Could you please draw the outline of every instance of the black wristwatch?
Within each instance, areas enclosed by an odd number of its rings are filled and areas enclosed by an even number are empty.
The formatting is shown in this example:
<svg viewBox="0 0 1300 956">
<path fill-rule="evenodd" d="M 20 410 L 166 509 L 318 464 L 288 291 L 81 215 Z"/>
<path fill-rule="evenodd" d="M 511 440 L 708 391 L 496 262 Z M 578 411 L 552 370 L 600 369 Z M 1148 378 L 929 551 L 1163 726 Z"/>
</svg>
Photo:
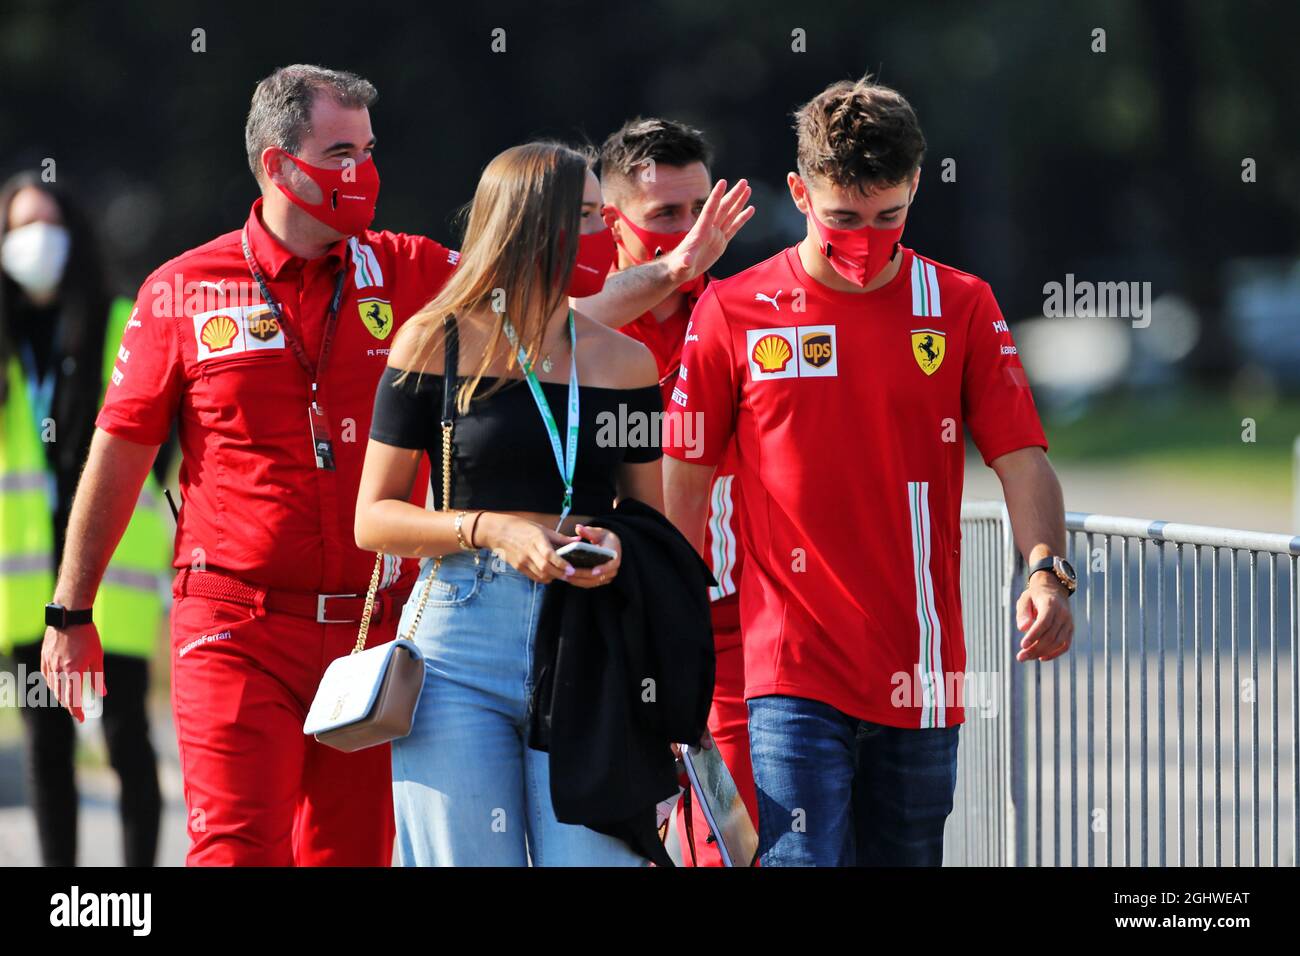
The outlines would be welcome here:
<svg viewBox="0 0 1300 956">
<path fill-rule="evenodd" d="M 1026 581 L 1030 580 L 1035 573 L 1042 571 L 1050 571 L 1065 588 L 1068 595 L 1072 595 L 1077 587 L 1077 578 L 1073 567 L 1065 560 L 1057 556 L 1048 556 L 1036 562 L 1029 567 Z"/>
<path fill-rule="evenodd" d="M 45 625 L 60 629 L 92 623 L 92 608 L 71 610 L 60 604 L 51 602 L 45 605 Z"/>
</svg>

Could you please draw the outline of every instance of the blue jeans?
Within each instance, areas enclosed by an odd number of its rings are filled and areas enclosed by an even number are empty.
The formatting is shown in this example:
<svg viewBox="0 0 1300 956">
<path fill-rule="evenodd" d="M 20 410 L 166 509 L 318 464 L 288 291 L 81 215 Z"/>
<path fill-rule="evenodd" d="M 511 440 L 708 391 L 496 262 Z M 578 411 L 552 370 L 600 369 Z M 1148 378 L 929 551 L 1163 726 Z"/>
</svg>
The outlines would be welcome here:
<svg viewBox="0 0 1300 956">
<path fill-rule="evenodd" d="M 751 756 L 759 806 L 759 850 L 761 866 L 937 866 L 941 863 L 944 824 L 953 806 L 959 726 L 919 729 L 892 727 L 853 718 L 823 702 L 774 694 L 748 700 Z"/>
<path fill-rule="evenodd" d="M 550 800 L 549 755 L 525 746 L 534 638 L 545 589 L 485 550 L 445 555 L 432 585 L 414 640 L 425 656 L 425 683 L 410 735 L 392 743 L 392 781 L 399 858 L 401 865 L 474 866 L 601 866 L 638 866 L 647 862 L 620 840 L 583 827 L 558 823 Z M 405 637 L 433 562 L 427 558 L 401 617 L 398 634 Z"/>
</svg>

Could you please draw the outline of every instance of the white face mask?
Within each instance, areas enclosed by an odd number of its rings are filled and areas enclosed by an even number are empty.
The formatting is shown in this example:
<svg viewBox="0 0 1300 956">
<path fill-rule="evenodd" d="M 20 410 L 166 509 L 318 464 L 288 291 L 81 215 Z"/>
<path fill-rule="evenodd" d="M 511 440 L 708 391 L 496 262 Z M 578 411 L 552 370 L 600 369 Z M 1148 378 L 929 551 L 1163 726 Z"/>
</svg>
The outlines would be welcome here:
<svg viewBox="0 0 1300 956">
<path fill-rule="evenodd" d="M 12 230 L 6 234 L 0 247 L 0 268 L 31 296 L 42 297 L 54 291 L 62 279 L 69 251 L 69 235 L 64 226 L 37 221 Z"/>
</svg>

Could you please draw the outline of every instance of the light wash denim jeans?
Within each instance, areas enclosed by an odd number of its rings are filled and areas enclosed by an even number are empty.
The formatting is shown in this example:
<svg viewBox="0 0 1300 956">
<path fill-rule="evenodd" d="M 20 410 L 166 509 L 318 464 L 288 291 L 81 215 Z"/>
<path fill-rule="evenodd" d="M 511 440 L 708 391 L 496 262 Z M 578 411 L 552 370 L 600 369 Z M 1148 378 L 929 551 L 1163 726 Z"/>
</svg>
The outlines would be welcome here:
<svg viewBox="0 0 1300 956">
<path fill-rule="evenodd" d="M 445 555 L 434 581 L 414 640 L 426 657 L 425 683 L 410 735 L 392 743 L 392 781 L 400 865 L 471 866 L 586 866 L 639 866 L 648 862 L 619 839 L 555 820 L 550 794 L 549 755 L 526 747 L 533 646 L 545 585 L 534 583 L 487 549 Z M 400 619 L 399 634 L 405 637 L 433 561 L 427 558 Z"/>
</svg>

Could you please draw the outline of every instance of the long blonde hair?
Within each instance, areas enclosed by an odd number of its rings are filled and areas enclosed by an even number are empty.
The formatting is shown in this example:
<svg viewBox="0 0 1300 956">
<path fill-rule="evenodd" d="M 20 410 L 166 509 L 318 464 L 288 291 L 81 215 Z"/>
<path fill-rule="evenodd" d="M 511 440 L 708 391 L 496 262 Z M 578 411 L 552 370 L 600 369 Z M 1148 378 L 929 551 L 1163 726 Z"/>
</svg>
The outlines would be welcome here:
<svg viewBox="0 0 1300 956">
<path fill-rule="evenodd" d="M 491 336 L 473 374 L 460 386 L 456 402 L 461 414 L 467 412 L 470 398 L 505 339 L 503 320 L 508 317 L 530 362 L 535 361 L 544 336 L 546 320 L 567 297 L 567 287 L 577 254 L 581 207 L 591 156 L 555 141 L 538 141 L 512 147 L 500 153 L 486 165 L 468 210 L 466 230 L 458 266 L 447 283 L 429 303 L 407 321 L 418 328 L 413 366 L 396 379 L 400 384 L 411 371 L 422 372 L 434 353 L 445 317 L 487 308 L 497 316 Z M 507 371 L 516 364 L 515 349 L 507 348 Z M 505 382 L 497 382 L 481 398 L 500 388 Z"/>
</svg>

